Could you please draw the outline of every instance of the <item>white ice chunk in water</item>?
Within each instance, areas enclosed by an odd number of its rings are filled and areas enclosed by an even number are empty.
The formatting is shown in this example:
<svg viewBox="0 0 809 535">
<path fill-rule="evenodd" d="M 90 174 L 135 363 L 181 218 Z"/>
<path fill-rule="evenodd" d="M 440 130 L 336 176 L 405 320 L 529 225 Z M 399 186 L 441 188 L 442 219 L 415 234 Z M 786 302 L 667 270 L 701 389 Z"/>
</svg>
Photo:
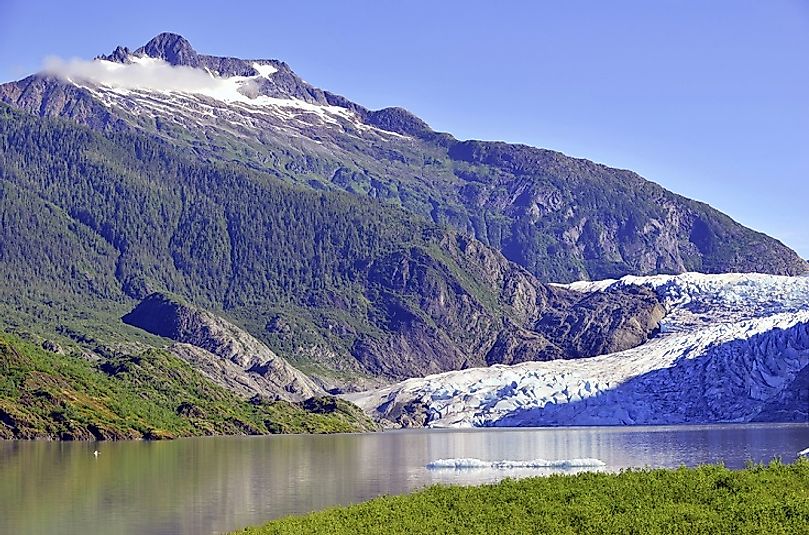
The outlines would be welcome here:
<svg viewBox="0 0 809 535">
<path fill-rule="evenodd" d="M 425 466 L 429 469 L 472 469 L 493 468 L 502 469 L 525 468 L 580 468 L 603 467 L 607 464 L 598 459 L 592 458 L 579 458 L 556 460 L 535 459 L 533 460 L 510 460 L 486 461 L 475 458 L 451 458 L 447 459 L 438 459 L 431 462 Z"/>
</svg>

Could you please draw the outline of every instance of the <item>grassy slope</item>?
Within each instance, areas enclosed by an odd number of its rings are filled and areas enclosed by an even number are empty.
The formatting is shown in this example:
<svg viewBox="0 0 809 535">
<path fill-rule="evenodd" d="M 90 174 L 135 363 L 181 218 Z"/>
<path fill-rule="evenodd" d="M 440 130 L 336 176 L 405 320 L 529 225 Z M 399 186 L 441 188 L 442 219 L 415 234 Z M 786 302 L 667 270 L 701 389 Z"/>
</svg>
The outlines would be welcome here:
<svg viewBox="0 0 809 535">
<path fill-rule="evenodd" d="M 182 361 L 162 351 L 151 349 L 136 355 L 113 354 L 94 364 L 76 355 L 60 355 L 46 351 L 8 335 L 0 335 L 0 438 L 59 438 L 66 439 L 169 438 L 179 436 L 226 434 L 255 434 L 309 432 L 349 432 L 373 429 L 373 424 L 357 409 L 337 400 L 325 399 L 306 407 L 286 402 L 252 404 L 207 380 Z"/>
<path fill-rule="evenodd" d="M 504 481 L 498 484 L 475 487 L 457 487 L 435 486 L 408 496 L 378 498 L 366 503 L 272 522 L 262 527 L 243 531 L 252 535 L 299 533 L 318 534 L 367 533 L 403 534 L 530 533 L 564 534 L 568 533 L 637 534 L 660 533 L 683 534 L 706 533 L 764 533 L 773 534 L 806 533 L 809 525 L 809 460 L 801 459 L 791 466 L 772 461 L 769 466 L 755 466 L 736 472 L 716 465 L 691 468 L 624 471 L 619 474 L 588 473 Z"/>
</svg>

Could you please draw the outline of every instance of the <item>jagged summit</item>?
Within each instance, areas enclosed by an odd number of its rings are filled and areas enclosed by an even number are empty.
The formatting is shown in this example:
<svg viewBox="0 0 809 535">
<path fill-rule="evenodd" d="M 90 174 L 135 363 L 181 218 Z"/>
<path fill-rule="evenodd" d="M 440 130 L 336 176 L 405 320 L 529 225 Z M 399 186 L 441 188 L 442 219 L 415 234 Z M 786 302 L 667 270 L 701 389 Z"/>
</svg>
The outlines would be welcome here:
<svg viewBox="0 0 809 535">
<path fill-rule="evenodd" d="M 99 55 L 93 59 L 100 60 L 112 61 L 114 62 L 123 63 L 127 62 L 131 54 L 130 50 L 127 47 L 117 46 L 110 55 Z"/>
<path fill-rule="evenodd" d="M 168 32 L 163 32 L 154 37 L 145 44 L 133 51 L 124 46 L 117 46 L 110 55 L 99 55 L 95 59 L 124 63 L 130 62 L 132 56 L 146 56 L 161 59 L 173 65 L 199 67 L 199 54 L 194 50 L 189 41 L 179 34 Z"/>
<path fill-rule="evenodd" d="M 163 32 L 153 38 L 143 46 L 135 51 L 135 55 L 147 55 L 154 58 L 160 58 L 173 65 L 183 65 L 197 67 L 199 63 L 197 52 L 194 50 L 189 41 L 182 36 L 178 34 L 167 32 Z"/>
<path fill-rule="evenodd" d="M 131 63 L 133 58 L 146 56 L 162 60 L 172 65 L 206 69 L 212 73 L 222 77 L 237 76 L 257 76 L 261 74 L 255 64 L 270 65 L 277 70 L 291 71 L 283 62 L 268 59 L 246 60 L 230 57 L 213 56 L 200 54 L 194 49 L 189 41 L 181 35 L 168 32 L 163 32 L 154 37 L 144 45 L 132 51 L 127 47 L 119 46 L 109 55 L 101 55 L 95 58 L 118 63 Z"/>
</svg>

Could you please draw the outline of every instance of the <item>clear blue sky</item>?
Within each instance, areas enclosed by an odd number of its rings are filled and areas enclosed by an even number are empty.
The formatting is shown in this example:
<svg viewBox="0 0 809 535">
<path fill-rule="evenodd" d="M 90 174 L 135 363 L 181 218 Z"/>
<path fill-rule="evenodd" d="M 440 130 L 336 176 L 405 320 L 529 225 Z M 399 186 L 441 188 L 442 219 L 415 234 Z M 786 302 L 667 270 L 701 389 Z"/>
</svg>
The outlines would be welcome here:
<svg viewBox="0 0 809 535">
<path fill-rule="evenodd" d="M 809 258 L 809 0 L 682 0 L 501 2 L 481 1 L 424 1 L 188 2 L 180 8 L 176 2 L 143 0 L 133 3 L 0 0 L 0 81 L 16 79 L 37 70 L 46 56 L 91 58 L 120 44 L 135 48 L 163 30 L 184 34 L 198 51 L 214 54 L 284 59 L 309 82 L 344 95 L 371 108 L 399 105 L 410 109 L 434 127 L 458 137 L 522 142 L 633 170 L 677 192 L 712 204 L 746 225 L 771 234 Z"/>
</svg>

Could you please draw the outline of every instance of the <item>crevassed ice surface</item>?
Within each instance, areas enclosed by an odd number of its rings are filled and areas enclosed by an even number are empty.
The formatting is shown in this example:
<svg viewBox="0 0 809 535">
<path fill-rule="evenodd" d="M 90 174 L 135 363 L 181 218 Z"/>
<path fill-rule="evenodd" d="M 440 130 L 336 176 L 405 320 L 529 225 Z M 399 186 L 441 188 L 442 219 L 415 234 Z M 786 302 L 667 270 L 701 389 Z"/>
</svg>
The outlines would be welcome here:
<svg viewBox="0 0 809 535">
<path fill-rule="evenodd" d="M 809 364 L 809 278 L 754 274 L 730 274 L 712 275 L 690 273 L 644 277 L 628 276 L 618 280 L 571 283 L 565 287 L 584 292 L 603 291 L 614 285 L 635 285 L 648 287 L 659 293 L 668 310 L 658 335 L 640 347 L 597 357 L 471 369 L 412 379 L 380 389 L 346 396 L 367 411 L 384 417 L 385 407 L 418 402 L 427 407 L 427 426 L 441 427 L 560 425 L 601 425 L 736 422 L 749 421 L 792 382 L 799 371 Z"/>
</svg>

